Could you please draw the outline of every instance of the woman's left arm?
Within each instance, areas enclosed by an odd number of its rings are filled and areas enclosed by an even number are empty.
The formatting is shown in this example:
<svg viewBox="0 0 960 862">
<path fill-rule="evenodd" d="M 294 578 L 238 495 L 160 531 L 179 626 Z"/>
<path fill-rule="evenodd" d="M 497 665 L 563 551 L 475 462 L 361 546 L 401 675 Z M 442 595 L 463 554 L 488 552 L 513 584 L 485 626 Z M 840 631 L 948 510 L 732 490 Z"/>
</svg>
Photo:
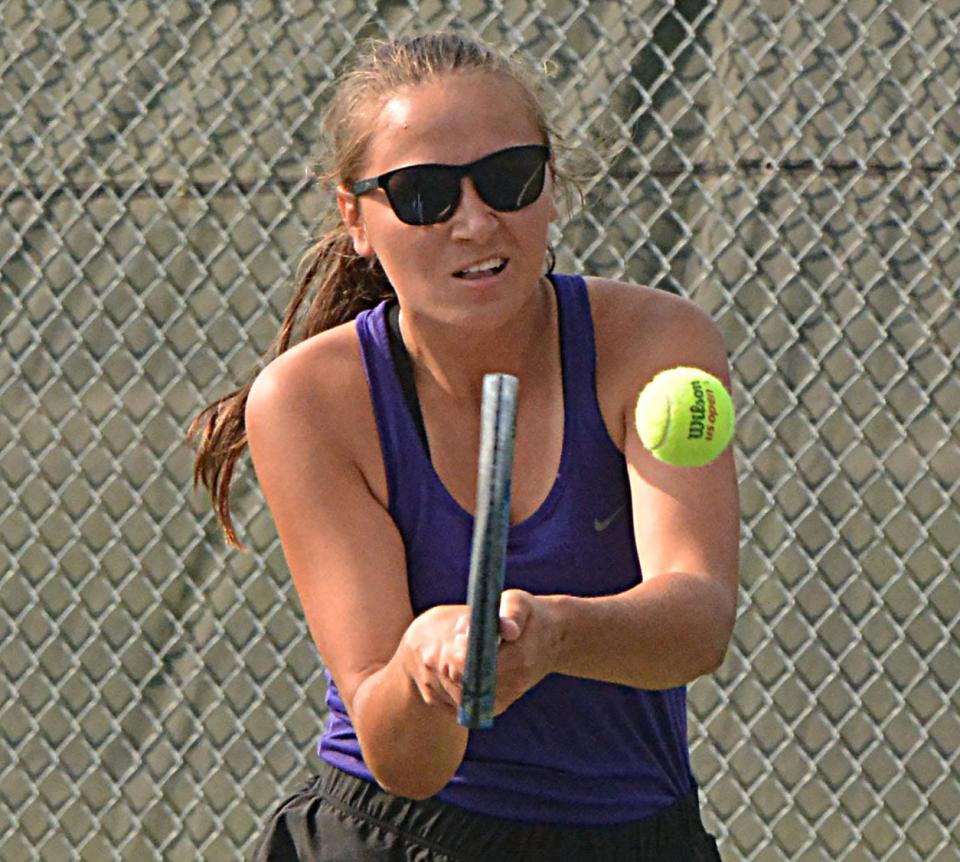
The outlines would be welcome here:
<svg viewBox="0 0 960 862">
<path fill-rule="evenodd" d="M 718 329 L 703 312 L 683 299 L 648 295 L 645 331 L 657 334 L 646 338 L 643 357 L 631 356 L 631 344 L 619 346 L 619 362 L 632 364 L 634 370 L 608 376 L 617 395 L 634 519 L 634 533 L 643 582 L 618 595 L 586 598 L 566 595 L 534 596 L 518 591 L 505 592 L 502 608 L 504 642 L 502 653 L 504 700 L 524 688 L 523 671 L 532 664 L 535 678 L 554 672 L 650 689 L 662 689 L 684 684 L 717 668 L 724 659 L 735 621 L 739 578 L 739 502 L 734 457 L 730 447 L 711 464 L 695 468 L 670 466 L 655 459 L 641 444 L 632 417 L 638 391 L 658 371 L 678 365 L 691 365 L 709 371 L 731 387 L 725 351 Z M 522 667 L 519 673 L 511 674 L 514 662 Z"/>
<path fill-rule="evenodd" d="M 724 659 L 735 621 L 738 585 L 738 503 L 733 458 L 729 450 L 707 467 L 681 468 L 645 463 L 653 458 L 634 440 L 627 451 L 638 553 L 643 574 L 642 584 L 615 596 L 588 598 L 561 595 L 542 598 L 552 613 L 555 625 L 553 671 L 650 689 L 662 689 L 684 684 L 716 669 Z"/>
</svg>

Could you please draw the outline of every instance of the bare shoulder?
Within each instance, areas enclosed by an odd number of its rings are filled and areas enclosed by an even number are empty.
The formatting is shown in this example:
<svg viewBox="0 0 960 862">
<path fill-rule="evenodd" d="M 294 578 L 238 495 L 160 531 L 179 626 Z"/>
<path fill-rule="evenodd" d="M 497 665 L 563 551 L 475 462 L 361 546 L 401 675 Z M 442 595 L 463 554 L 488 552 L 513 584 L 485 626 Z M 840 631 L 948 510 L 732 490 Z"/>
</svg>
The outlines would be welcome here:
<svg viewBox="0 0 960 862">
<path fill-rule="evenodd" d="M 728 375 L 725 347 L 718 327 L 706 312 L 690 300 L 662 290 L 610 279 L 591 278 L 587 280 L 597 346 L 598 368 L 614 372 L 620 371 L 640 384 L 661 369 L 678 365 L 695 365 L 726 379 Z"/>
<path fill-rule="evenodd" d="M 596 386 L 599 405 L 611 438 L 623 450 L 626 445 L 627 433 L 638 394 L 646 383 L 659 371 L 682 365 L 702 368 L 720 378 L 729 388 L 730 380 L 725 348 L 718 328 L 706 313 L 693 302 L 668 292 L 625 282 L 589 277 L 587 281 L 596 343 Z"/>
<path fill-rule="evenodd" d="M 292 411 L 302 416 L 308 413 L 317 418 L 315 411 L 323 413 L 349 412 L 352 401 L 356 400 L 357 384 L 363 383 L 363 372 L 353 322 L 326 331 L 301 342 L 271 361 L 257 376 L 252 387 L 247 407 L 248 417 L 259 423 L 268 422 L 279 413 L 286 414 Z M 358 393 L 365 394 L 365 388 Z"/>
<path fill-rule="evenodd" d="M 251 390 L 246 407 L 246 428 L 255 462 L 259 450 L 288 447 L 323 447 L 327 455 L 335 455 L 341 460 L 358 461 L 376 439 L 376 431 L 354 323 L 349 322 L 302 341 L 270 362 L 258 375 Z"/>
</svg>

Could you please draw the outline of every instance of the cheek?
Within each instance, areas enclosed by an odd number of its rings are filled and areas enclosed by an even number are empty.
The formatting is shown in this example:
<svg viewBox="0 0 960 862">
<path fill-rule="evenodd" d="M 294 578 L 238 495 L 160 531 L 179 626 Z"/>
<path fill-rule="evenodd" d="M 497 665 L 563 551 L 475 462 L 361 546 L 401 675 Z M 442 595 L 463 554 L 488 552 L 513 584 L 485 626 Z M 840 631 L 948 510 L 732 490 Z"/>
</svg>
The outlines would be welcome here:
<svg viewBox="0 0 960 862">
<path fill-rule="evenodd" d="M 550 226 L 556 217 L 556 210 L 551 200 L 547 200 L 538 206 L 536 213 L 523 228 L 525 241 L 528 246 L 545 246 L 549 241 Z"/>
<path fill-rule="evenodd" d="M 372 207 L 365 221 L 366 227 L 366 235 L 372 251 L 382 262 L 391 261 L 401 256 L 402 250 L 406 248 L 412 248 L 416 242 L 416 237 L 409 235 L 409 227 L 400 223 L 388 208 L 378 206 L 375 211 Z"/>
<path fill-rule="evenodd" d="M 433 234 L 428 228 L 416 228 L 395 222 L 371 234 L 371 246 L 388 277 L 395 284 L 399 278 L 409 280 L 410 276 L 424 271 L 441 259 L 441 251 Z"/>
</svg>

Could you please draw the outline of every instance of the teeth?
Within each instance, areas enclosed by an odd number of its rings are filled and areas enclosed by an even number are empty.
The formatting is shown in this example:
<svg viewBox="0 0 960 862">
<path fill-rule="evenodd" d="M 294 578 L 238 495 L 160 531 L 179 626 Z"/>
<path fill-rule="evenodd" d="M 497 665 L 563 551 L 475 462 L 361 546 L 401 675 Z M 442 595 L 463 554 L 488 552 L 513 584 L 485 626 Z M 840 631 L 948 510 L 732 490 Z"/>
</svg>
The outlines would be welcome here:
<svg viewBox="0 0 960 862">
<path fill-rule="evenodd" d="M 471 266 L 461 272 L 466 273 L 474 273 L 493 269 L 501 266 L 505 261 L 505 259 L 498 257 L 494 257 Z"/>
</svg>

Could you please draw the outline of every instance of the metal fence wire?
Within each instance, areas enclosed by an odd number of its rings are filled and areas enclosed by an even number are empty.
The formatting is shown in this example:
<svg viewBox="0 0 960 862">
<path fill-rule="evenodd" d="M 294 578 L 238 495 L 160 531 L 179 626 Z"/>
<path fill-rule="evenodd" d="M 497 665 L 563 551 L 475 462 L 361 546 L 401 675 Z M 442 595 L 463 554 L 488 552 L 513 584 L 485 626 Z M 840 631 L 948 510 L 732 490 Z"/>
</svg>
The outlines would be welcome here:
<svg viewBox="0 0 960 862">
<path fill-rule="evenodd" d="M 0 666 L 0 859 L 233 859 L 247 855 L 269 807 L 310 771 L 324 712 L 321 667 L 294 595 L 268 513 L 247 469 L 238 480 L 239 525 L 252 553 L 227 552 L 203 496 L 191 493 L 185 426 L 200 407 L 244 377 L 269 345 L 324 196 L 306 177 L 331 81 L 361 38 L 454 26 L 516 50 L 546 66 L 573 140 L 606 160 L 589 189 L 588 207 L 565 215 L 557 233 L 560 271 L 583 270 L 682 292 L 711 312 L 724 331 L 734 373 L 743 520 L 743 586 L 736 634 L 724 667 L 690 687 L 689 733 L 708 821 L 727 860 L 956 860 L 960 858 L 958 580 L 960 538 L 959 315 L 960 0 L 606 0 L 459 0 L 245 0 L 5 0 L 0 3 Z M 615 156 L 595 144 L 603 137 L 625 145 Z"/>
</svg>

